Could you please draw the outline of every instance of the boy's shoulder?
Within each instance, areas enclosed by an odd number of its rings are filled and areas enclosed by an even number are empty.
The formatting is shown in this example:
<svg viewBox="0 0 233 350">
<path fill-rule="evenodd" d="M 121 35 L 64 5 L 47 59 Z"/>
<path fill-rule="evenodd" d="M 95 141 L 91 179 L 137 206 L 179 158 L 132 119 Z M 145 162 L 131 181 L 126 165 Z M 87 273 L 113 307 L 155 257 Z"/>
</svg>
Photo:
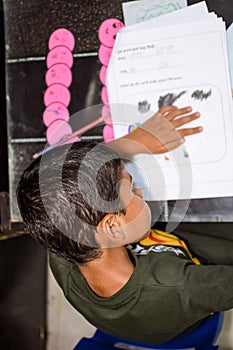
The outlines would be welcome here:
<svg viewBox="0 0 233 350">
<path fill-rule="evenodd" d="M 52 272 L 56 280 L 60 286 L 64 286 L 66 283 L 71 270 L 74 264 L 61 257 L 60 257 L 55 254 L 50 252 L 49 255 L 49 264 Z"/>
</svg>

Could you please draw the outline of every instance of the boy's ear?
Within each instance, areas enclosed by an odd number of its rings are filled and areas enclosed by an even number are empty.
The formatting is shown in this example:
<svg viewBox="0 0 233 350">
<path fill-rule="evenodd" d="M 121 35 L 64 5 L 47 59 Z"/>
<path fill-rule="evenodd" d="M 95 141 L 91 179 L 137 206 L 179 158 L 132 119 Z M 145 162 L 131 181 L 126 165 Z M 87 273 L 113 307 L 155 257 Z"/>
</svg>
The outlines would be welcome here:
<svg viewBox="0 0 233 350">
<path fill-rule="evenodd" d="M 112 213 L 106 214 L 102 220 L 98 223 L 97 228 L 97 235 L 96 237 L 101 246 L 105 245 L 106 248 L 110 244 L 114 246 L 114 243 L 118 245 L 119 245 L 121 241 L 124 242 L 125 237 L 124 230 L 122 230 L 122 226 L 124 225 L 124 214 L 120 212 L 114 214 Z"/>
</svg>

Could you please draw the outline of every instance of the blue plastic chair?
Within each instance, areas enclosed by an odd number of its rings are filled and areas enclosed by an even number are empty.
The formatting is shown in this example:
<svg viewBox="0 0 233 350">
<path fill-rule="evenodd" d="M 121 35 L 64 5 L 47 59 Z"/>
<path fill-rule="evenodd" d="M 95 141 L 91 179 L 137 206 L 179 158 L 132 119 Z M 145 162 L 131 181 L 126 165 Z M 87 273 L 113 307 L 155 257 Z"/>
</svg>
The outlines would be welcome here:
<svg viewBox="0 0 233 350">
<path fill-rule="evenodd" d="M 201 323 L 199 327 L 189 333 L 178 337 L 170 341 L 156 345 L 150 345 L 142 343 L 138 343 L 127 341 L 123 339 L 109 335 L 99 330 L 96 331 L 92 338 L 82 338 L 80 342 L 76 346 L 73 350 L 113 350 L 117 348 L 124 349 L 141 350 L 152 349 L 157 350 L 155 349 L 186 350 L 192 348 L 199 350 L 215 350 L 219 349 L 219 345 L 214 345 L 221 330 L 222 325 L 223 321 L 223 312 L 219 312 L 207 318 Z"/>
</svg>

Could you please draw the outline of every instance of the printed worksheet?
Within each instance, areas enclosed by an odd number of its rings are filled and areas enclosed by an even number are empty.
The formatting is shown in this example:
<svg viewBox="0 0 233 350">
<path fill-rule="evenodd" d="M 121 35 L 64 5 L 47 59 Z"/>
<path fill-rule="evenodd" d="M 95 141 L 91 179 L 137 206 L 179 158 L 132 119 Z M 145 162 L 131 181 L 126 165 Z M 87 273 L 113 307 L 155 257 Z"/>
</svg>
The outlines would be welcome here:
<svg viewBox="0 0 233 350">
<path fill-rule="evenodd" d="M 143 29 L 142 24 L 120 32 L 115 45 L 107 73 L 107 84 L 115 137 L 128 133 L 156 112 L 160 107 L 168 105 L 175 105 L 179 107 L 192 106 L 193 110 L 201 112 L 201 117 L 191 124 L 196 125 L 203 125 L 204 131 L 200 134 L 185 138 L 186 142 L 175 151 L 156 156 L 146 155 L 135 156 L 134 161 L 138 169 L 134 175 L 138 180 L 146 198 L 150 200 L 161 200 L 233 196 L 233 143 L 232 102 L 227 51 L 225 25 L 221 18 L 207 12 L 197 20 L 191 15 L 191 6 L 179 11 L 190 11 L 190 17 L 194 20 L 189 22 L 187 16 L 185 22 L 170 25 L 155 25 L 156 21 L 153 18 L 154 25 L 149 28 Z"/>
</svg>

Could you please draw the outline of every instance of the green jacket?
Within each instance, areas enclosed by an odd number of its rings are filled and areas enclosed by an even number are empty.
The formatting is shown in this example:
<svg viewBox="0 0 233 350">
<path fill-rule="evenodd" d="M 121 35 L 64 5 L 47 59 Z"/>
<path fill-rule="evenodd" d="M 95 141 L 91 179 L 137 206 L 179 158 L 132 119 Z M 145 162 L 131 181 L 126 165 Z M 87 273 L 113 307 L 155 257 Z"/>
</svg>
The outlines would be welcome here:
<svg viewBox="0 0 233 350">
<path fill-rule="evenodd" d="M 233 308 L 233 265 L 195 265 L 186 253 L 184 249 L 177 247 L 158 245 L 154 247 L 142 247 L 138 242 L 128 250 L 135 262 L 135 270 L 129 281 L 120 291 L 108 298 L 99 297 L 91 290 L 76 265 L 50 254 L 50 263 L 53 274 L 69 302 L 94 326 L 110 334 L 129 340 L 155 344 L 169 340 L 179 335 L 200 322 L 204 318 L 214 312 L 226 310 Z"/>
</svg>

